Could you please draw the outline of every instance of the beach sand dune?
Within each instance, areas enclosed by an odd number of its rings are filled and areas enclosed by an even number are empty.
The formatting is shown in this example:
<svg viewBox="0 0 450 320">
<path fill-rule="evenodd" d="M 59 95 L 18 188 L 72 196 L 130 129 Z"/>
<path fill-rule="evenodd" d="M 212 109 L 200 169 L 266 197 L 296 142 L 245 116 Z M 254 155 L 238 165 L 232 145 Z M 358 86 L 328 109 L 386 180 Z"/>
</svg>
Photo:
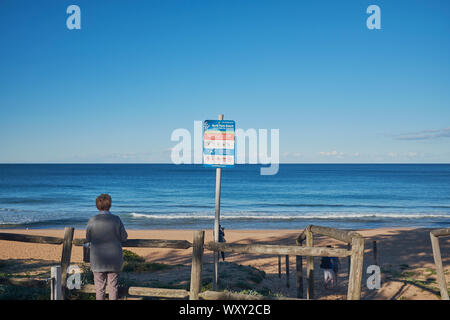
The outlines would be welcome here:
<svg viewBox="0 0 450 320">
<path fill-rule="evenodd" d="M 378 290 L 368 290 L 366 284 L 366 280 L 369 274 L 364 273 L 362 299 L 439 299 L 439 290 L 437 285 L 429 233 L 429 229 L 398 228 L 394 229 L 382 228 L 383 229 L 359 230 L 365 239 L 365 248 L 364 271 L 369 265 L 374 264 L 372 250 L 373 241 L 377 241 L 378 255 L 378 263 L 382 270 L 382 287 Z M 266 272 L 266 286 L 270 287 L 272 292 L 279 292 L 285 295 L 295 297 L 296 291 L 295 266 L 295 257 L 290 257 L 290 287 L 286 288 L 285 257 L 282 257 L 282 279 L 278 278 L 278 258 L 274 256 L 261 256 L 246 254 L 227 254 L 226 261 L 254 267 Z M 0 241 L 0 260 L 16 261 L 21 263 L 31 259 L 37 259 L 44 262 L 48 265 L 59 260 L 61 256 L 61 246 L 4 241 Z M 302 230 L 226 230 L 225 238 L 228 243 L 255 243 L 295 245 L 295 239 Z M 147 261 L 171 264 L 191 264 L 191 249 L 184 250 L 139 248 L 126 248 L 146 258 Z M 347 259 L 341 259 L 341 268 L 338 279 L 338 288 L 331 290 L 324 290 L 322 283 L 322 274 L 319 268 L 320 258 L 315 258 L 315 285 L 317 298 L 324 299 L 345 299 L 347 285 L 348 267 Z M 192 242 L 193 230 L 128 230 L 129 238 L 187 240 Z M 51 230 L 45 229 L 23 230 L 16 229 L 10 230 L 2 229 L 0 232 L 5 232 L 62 237 L 63 230 Z M 447 274 L 447 280 L 450 280 L 450 237 L 440 239 L 441 250 L 443 261 Z M 331 245 L 343 248 L 347 245 L 325 237 L 315 237 L 315 246 Z M 71 263 L 82 263 L 82 247 L 73 247 Z M 211 251 L 205 251 L 205 263 L 213 263 Z M 205 230 L 205 241 L 212 241 L 212 230 Z M 75 230 L 75 238 L 84 238 L 85 230 Z"/>
</svg>

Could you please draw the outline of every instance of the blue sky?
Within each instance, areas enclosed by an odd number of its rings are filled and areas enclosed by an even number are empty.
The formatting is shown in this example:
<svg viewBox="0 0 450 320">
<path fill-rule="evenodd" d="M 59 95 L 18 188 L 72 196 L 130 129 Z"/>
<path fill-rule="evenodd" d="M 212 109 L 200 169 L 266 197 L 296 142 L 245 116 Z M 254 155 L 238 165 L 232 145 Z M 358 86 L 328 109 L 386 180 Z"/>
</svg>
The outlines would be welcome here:
<svg viewBox="0 0 450 320">
<path fill-rule="evenodd" d="M 143 1 L 39 1 L 1 0 L 0 8 L 0 162 L 170 162 L 170 150 L 176 143 L 170 140 L 171 131 L 183 127 L 193 132 L 193 120 L 216 119 L 219 112 L 236 121 L 236 127 L 244 129 L 280 129 L 280 162 L 450 162 L 450 1 L 301 1 L 227 0 L 189 1 L 185 0 Z M 81 9 L 81 30 L 68 30 L 66 7 L 76 3 Z M 376 3 L 381 9 L 381 30 L 368 30 L 366 7 Z"/>
</svg>

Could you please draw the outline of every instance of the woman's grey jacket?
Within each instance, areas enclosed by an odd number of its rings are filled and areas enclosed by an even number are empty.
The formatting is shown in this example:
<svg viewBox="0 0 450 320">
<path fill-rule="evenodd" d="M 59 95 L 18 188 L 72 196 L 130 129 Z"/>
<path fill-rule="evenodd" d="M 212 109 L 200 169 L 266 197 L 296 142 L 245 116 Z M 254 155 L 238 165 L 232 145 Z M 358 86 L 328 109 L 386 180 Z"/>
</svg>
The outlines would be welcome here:
<svg viewBox="0 0 450 320">
<path fill-rule="evenodd" d="M 121 220 L 118 216 L 112 214 L 108 211 L 100 211 L 100 213 L 90 218 L 86 231 L 86 241 L 90 243 L 90 256 L 91 270 L 94 272 L 120 272 L 123 264 L 122 245 L 127 239 L 128 235 Z"/>
</svg>

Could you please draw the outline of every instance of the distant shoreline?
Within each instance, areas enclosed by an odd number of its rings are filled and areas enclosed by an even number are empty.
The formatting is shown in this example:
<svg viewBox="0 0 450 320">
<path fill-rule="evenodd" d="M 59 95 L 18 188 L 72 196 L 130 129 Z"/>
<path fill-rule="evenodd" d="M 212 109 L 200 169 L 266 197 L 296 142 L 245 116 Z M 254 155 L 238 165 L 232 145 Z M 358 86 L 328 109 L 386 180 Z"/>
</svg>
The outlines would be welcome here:
<svg viewBox="0 0 450 320">
<path fill-rule="evenodd" d="M 186 166 L 203 166 L 203 164 L 175 164 L 171 162 L 157 162 L 153 163 L 143 162 L 135 162 L 137 163 L 129 162 L 13 162 L 9 163 L 7 162 L 5 163 L 0 163 L 0 165 L 163 165 Z M 279 162 L 280 165 L 450 165 L 450 162 L 427 162 L 421 163 L 413 162 L 409 163 L 401 162 L 343 162 L 301 162 L 293 163 L 295 162 L 283 163 Z M 252 164 L 245 163 L 241 164 L 235 164 L 235 166 L 249 165 L 250 166 L 265 166 L 268 164 Z"/>
</svg>

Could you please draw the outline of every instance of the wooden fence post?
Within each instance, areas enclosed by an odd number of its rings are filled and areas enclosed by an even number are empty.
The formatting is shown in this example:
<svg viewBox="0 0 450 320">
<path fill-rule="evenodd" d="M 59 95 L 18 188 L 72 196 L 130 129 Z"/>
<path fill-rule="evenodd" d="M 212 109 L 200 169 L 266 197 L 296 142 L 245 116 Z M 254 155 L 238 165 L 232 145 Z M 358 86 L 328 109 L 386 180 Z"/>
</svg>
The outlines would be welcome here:
<svg viewBox="0 0 450 320">
<path fill-rule="evenodd" d="M 441 299 L 444 300 L 449 300 L 449 296 L 445 276 L 443 269 L 443 267 L 438 237 L 436 236 L 432 233 L 430 233 L 430 235 L 432 246 L 434 260 L 436 269 L 437 281 L 439 285 L 441 294 Z"/>
<path fill-rule="evenodd" d="M 278 255 L 278 277 L 281 278 L 281 257 L 282 256 Z"/>
<path fill-rule="evenodd" d="M 347 269 L 348 273 L 348 279 L 350 276 L 350 272 L 351 260 L 351 256 L 348 256 L 347 260 L 348 270 Z M 352 248 L 351 249 L 351 244 L 349 244 L 351 243 L 347 244 L 347 250 L 349 250 L 349 252 Z"/>
<path fill-rule="evenodd" d="M 64 230 L 64 236 L 62 253 L 61 262 L 61 275 L 62 295 L 64 299 L 66 292 L 67 270 L 70 264 L 72 247 L 72 243 L 74 234 L 74 228 L 72 227 L 65 227 Z"/>
<path fill-rule="evenodd" d="M 51 267 L 51 295 L 50 300 L 62 300 L 62 294 L 61 273 L 61 266 L 57 265 L 59 266 L 55 266 Z"/>
<path fill-rule="evenodd" d="M 378 262 L 377 247 L 377 242 L 375 239 L 373 242 L 373 254 L 374 264 L 378 266 L 379 265 Z"/>
<path fill-rule="evenodd" d="M 308 282 L 307 291 L 307 299 L 313 299 L 314 297 L 314 257 L 312 256 L 308 256 L 307 259 L 307 284 Z M 309 247 L 313 247 L 313 234 L 311 231 L 310 226 L 308 226 L 305 231 L 306 231 L 306 246 Z"/>
<path fill-rule="evenodd" d="M 297 298 L 303 298 L 303 283 L 302 256 L 296 256 L 296 280 L 297 294 Z"/>
<path fill-rule="evenodd" d="M 297 298 L 303 298 L 303 292 L 304 288 L 303 281 L 303 257 L 297 255 L 296 258 L 296 282 L 297 294 Z M 303 245 L 304 238 L 303 237 L 303 233 L 299 235 L 300 236 L 296 239 L 296 243 L 299 247 Z"/>
<path fill-rule="evenodd" d="M 286 270 L 286 287 L 288 288 L 290 287 L 289 280 L 290 271 L 289 268 L 289 255 L 287 255 L 285 256 Z"/>
<path fill-rule="evenodd" d="M 360 236 L 354 236 L 352 239 L 352 249 L 350 269 L 347 298 L 349 300 L 360 300 L 361 294 L 362 276 L 363 270 L 364 248 L 364 239 Z"/>
<path fill-rule="evenodd" d="M 199 300 L 199 293 L 201 289 L 202 279 L 202 265 L 204 246 L 204 231 L 195 231 L 193 239 L 193 248 L 192 259 L 191 276 L 190 289 L 189 300 Z"/>
</svg>

